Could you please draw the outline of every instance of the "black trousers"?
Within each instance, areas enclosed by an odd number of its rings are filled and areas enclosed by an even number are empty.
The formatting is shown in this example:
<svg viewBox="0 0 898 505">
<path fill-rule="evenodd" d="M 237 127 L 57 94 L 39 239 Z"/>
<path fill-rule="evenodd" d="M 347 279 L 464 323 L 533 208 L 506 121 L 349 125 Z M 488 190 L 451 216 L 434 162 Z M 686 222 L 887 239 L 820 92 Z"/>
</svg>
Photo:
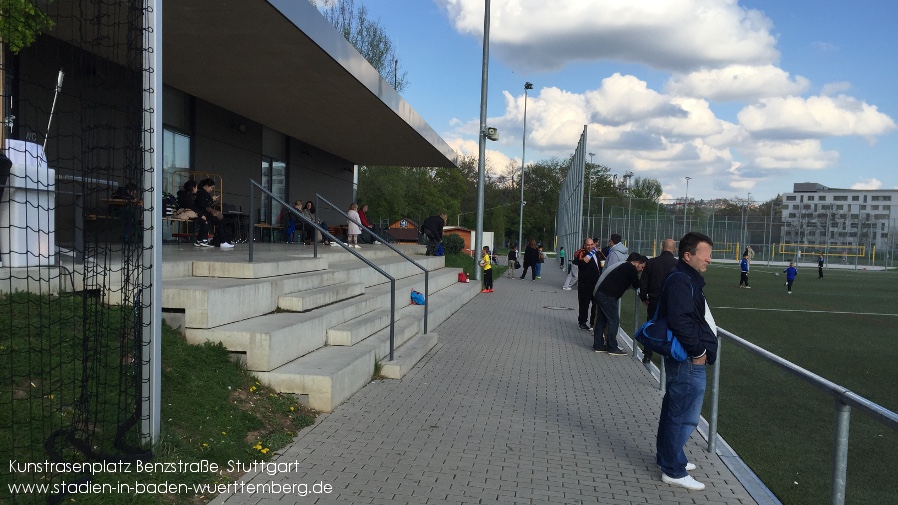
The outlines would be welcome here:
<svg viewBox="0 0 898 505">
<path fill-rule="evenodd" d="M 740 282 L 740 286 L 744 285 L 747 286 L 749 285 L 748 277 L 748 273 L 746 272 L 741 272 Z"/>
<path fill-rule="evenodd" d="M 594 297 L 593 290 L 595 286 L 595 282 L 584 282 L 582 278 L 578 282 L 578 304 L 579 308 L 578 319 L 578 323 L 583 324 L 587 323 L 590 315 L 590 309 L 591 303 L 594 309 Z"/>
<path fill-rule="evenodd" d="M 487 269 L 489 270 L 484 270 L 484 278 L 483 283 L 484 289 L 493 289 L 493 280 L 492 269 Z"/>
</svg>

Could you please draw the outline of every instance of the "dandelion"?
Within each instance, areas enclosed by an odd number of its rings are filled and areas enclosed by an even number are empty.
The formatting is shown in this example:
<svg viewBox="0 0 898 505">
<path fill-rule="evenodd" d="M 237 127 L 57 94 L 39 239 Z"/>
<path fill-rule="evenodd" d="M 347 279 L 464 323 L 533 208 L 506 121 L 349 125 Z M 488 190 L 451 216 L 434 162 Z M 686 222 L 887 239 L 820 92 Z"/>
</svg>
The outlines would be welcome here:
<svg viewBox="0 0 898 505">
<path fill-rule="evenodd" d="M 204 447 L 208 447 L 208 444 L 207 443 L 203 443 L 202 446 Z"/>
<path fill-rule="evenodd" d="M 262 446 L 260 442 L 256 442 L 258 443 L 252 447 L 253 449 L 260 450 L 262 449 Z"/>
<path fill-rule="evenodd" d="M 291 413 L 292 412 L 296 410 L 295 409 L 292 405 L 290 408 Z"/>
<path fill-rule="evenodd" d="M 228 434 L 224 431 L 223 431 L 220 433 L 224 436 L 225 436 Z"/>
<path fill-rule="evenodd" d="M 261 451 L 263 454 L 267 454 L 270 450 L 269 448 L 263 448 L 265 449 L 261 449 Z"/>
</svg>

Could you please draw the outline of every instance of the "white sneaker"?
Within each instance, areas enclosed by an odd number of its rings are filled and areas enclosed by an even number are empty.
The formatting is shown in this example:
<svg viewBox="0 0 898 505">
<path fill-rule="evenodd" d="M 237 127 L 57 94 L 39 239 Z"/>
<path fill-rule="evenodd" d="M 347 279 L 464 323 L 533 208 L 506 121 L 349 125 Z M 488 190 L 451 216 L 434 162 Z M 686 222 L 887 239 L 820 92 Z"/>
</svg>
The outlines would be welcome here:
<svg viewBox="0 0 898 505">
<path fill-rule="evenodd" d="M 679 486 L 691 490 L 700 491 L 705 489 L 705 485 L 689 475 L 677 479 L 670 477 L 663 473 L 662 474 L 662 482 L 672 485 Z"/>
<path fill-rule="evenodd" d="M 373 244 L 376 245 L 381 245 L 381 242 L 377 241 L 374 241 Z"/>
<path fill-rule="evenodd" d="M 352 246 L 355 247 L 353 248 L 360 249 L 361 247 L 361 246 L 357 244 Z"/>
<path fill-rule="evenodd" d="M 691 471 L 696 469 L 697 467 L 696 465 L 690 462 L 687 462 L 685 469 L 687 471 Z"/>
<path fill-rule="evenodd" d="M 234 245 L 228 242 L 224 242 L 220 244 L 219 247 L 223 249 L 230 249 L 235 247 Z"/>
<path fill-rule="evenodd" d="M 562 287 L 563 290 L 571 290 L 571 288 L 569 287 Z"/>
</svg>

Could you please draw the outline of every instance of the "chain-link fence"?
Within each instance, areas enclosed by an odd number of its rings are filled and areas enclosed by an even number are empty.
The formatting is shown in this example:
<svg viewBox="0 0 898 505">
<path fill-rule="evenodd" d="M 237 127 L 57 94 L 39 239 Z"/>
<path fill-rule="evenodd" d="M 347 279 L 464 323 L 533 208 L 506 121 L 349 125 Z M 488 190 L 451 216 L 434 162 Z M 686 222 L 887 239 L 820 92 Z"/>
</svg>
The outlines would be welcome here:
<svg viewBox="0 0 898 505">
<path fill-rule="evenodd" d="M 714 257 L 718 259 L 739 260 L 747 247 L 751 247 L 754 261 L 796 261 L 816 263 L 821 254 L 826 263 L 862 267 L 868 266 L 893 267 L 898 244 L 891 238 L 870 245 L 864 240 L 865 232 L 863 227 L 851 230 L 849 239 L 839 239 L 835 226 L 827 233 L 816 234 L 806 229 L 799 232 L 794 224 L 783 221 L 781 207 L 775 202 L 758 205 L 722 205 L 717 202 L 710 203 L 690 201 L 688 206 L 682 201 L 665 200 L 657 203 L 651 200 L 629 197 L 623 191 L 621 195 L 610 197 L 587 197 L 586 207 L 592 211 L 583 214 L 583 235 L 595 237 L 603 245 L 612 233 L 620 233 L 629 249 L 650 256 L 659 254 L 661 241 L 666 238 L 680 239 L 687 231 L 697 231 L 708 235 L 714 242 Z M 897 231 L 898 220 L 891 220 L 891 224 L 882 228 Z"/>
</svg>

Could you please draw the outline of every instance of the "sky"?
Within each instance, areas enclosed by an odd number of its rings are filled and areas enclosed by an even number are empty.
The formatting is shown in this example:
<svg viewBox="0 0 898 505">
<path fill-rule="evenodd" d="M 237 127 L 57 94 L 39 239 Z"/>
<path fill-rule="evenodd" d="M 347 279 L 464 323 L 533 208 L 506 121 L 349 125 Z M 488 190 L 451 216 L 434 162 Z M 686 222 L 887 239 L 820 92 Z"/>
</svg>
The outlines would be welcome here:
<svg viewBox="0 0 898 505">
<path fill-rule="evenodd" d="M 661 182 L 665 198 L 740 199 L 763 202 L 792 189 L 795 182 L 816 182 L 832 188 L 898 189 L 898 29 L 898 3 L 893 0 L 564 0 L 491 0 L 487 108 L 487 125 L 499 129 L 500 141 L 487 143 L 487 168 L 497 175 L 519 166 L 524 152 L 524 82 L 532 82 L 526 101 L 526 163 L 573 154 L 585 125 L 592 162 L 609 167 L 611 174 L 656 178 Z M 355 0 L 366 7 L 370 18 L 379 21 L 395 44 L 401 72 L 406 71 L 409 84 L 401 95 L 438 134 L 460 153 L 477 155 L 483 61 L 484 0 Z"/>
</svg>

